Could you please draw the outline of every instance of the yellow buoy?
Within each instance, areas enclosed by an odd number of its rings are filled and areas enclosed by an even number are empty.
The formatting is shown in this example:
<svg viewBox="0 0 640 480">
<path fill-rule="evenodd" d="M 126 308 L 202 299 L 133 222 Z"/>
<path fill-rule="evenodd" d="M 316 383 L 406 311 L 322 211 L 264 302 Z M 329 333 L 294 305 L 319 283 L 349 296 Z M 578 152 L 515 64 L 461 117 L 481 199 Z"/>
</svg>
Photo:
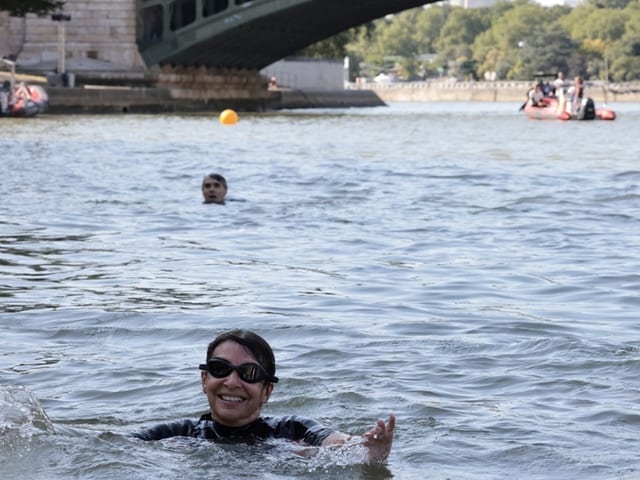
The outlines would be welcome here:
<svg viewBox="0 0 640 480">
<path fill-rule="evenodd" d="M 238 115 L 234 110 L 230 109 L 225 109 L 227 110 L 222 111 L 219 118 L 220 122 L 225 125 L 233 125 L 237 123 L 238 121 Z"/>
</svg>

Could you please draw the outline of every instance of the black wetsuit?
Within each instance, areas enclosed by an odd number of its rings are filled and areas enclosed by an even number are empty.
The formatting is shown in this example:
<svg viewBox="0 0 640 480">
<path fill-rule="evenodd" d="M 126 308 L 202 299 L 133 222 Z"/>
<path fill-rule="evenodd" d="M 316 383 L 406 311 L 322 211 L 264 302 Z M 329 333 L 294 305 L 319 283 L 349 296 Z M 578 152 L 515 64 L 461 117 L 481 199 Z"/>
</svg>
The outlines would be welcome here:
<svg viewBox="0 0 640 480">
<path fill-rule="evenodd" d="M 324 427 L 314 420 L 295 416 L 287 416 L 279 418 L 271 417 L 260 417 L 252 423 L 242 427 L 230 427 L 217 423 L 212 419 L 211 414 L 207 413 L 201 416 L 197 422 L 191 419 L 181 420 L 164 424 L 160 424 L 132 435 L 137 438 L 144 440 L 159 440 L 172 437 L 193 437 L 223 442 L 250 442 L 258 439 L 273 438 L 283 438 L 302 442 L 308 445 L 319 446 L 334 430 Z"/>
</svg>

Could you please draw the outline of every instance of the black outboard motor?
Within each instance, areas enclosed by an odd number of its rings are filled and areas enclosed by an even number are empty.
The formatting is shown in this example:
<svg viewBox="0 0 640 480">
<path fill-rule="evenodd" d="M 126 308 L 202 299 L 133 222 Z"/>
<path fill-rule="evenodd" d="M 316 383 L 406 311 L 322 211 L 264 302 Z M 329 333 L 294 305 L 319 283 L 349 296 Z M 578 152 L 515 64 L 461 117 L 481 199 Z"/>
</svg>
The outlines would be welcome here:
<svg viewBox="0 0 640 480">
<path fill-rule="evenodd" d="M 583 103 L 584 119 L 587 120 L 591 120 L 595 119 L 596 113 L 595 105 L 593 99 L 589 97 Z"/>
<path fill-rule="evenodd" d="M 572 114 L 572 118 L 580 120 L 592 120 L 596 117 L 595 111 L 595 107 L 594 102 L 591 97 L 585 99 L 581 99 L 580 103 L 577 107 L 576 111 Z"/>
</svg>

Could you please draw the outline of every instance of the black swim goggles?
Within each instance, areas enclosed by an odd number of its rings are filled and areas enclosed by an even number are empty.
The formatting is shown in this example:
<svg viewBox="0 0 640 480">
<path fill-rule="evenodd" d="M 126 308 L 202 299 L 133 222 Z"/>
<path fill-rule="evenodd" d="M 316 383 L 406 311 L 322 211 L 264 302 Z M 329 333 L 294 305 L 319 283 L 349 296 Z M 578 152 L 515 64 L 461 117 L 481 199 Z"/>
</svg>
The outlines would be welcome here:
<svg viewBox="0 0 640 480">
<path fill-rule="evenodd" d="M 230 375 L 235 370 L 242 381 L 252 384 L 264 381 L 278 383 L 278 377 L 270 375 L 265 371 L 263 367 L 256 363 L 247 363 L 239 365 L 234 365 L 221 358 L 213 357 L 205 364 L 200 364 L 199 369 L 206 371 L 216 378 L 224 378 Z"/>
</svg>

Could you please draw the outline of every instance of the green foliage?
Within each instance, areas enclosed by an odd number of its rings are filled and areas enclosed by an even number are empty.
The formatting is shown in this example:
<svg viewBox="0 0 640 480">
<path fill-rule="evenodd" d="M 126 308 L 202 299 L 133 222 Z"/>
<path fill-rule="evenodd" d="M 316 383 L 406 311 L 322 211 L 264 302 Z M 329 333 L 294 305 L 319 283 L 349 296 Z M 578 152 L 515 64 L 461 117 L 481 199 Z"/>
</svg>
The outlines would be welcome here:
<svg viewBox="0 0 640 480">
<path fill-rule="evenodd" d="M 431 4 L 372 22 L 365 28 L 354 29 L 340 40 L 340 48 L 333 48 L 334 58 L 349 54 L 353 64 L 362 66 L 357 75 L 375 76 L 382 71 L 399 70 L 406 80 L 445 74 L 462 78 L 483 78 L 494 73 L 496 79 L 531 79 L 540 72 L 552 75 L 561 70 L 570 77 L 581 75 L 588 79 L 605 77 L 605 69 L 613 81 L 640 79 L 640 0 L 587 0 L 576 8 L 564 6 L 544 7 L 529 0 L 505 1 L 483 8 L 465 9 L 440 3 Z M 332 49 L 323 49 L 323 53 L 331 53 Z"/>
<path fill-rule="evenodd" d="M 631 3 L 638 0 L 586 0 L 584 4 L 592 6 L 596 8 L 604 8 L 623 9 L 627 7 Z"/>
<path fill-rule="evenodd" d="M 0 0 L 0 11 L 8 11 L 13 16 L 22 17 L 29 13 L 33 13 L 41 15 L 51 12 L 55 10 L 61 9 L 65 2 L 58 0 Z"/>
<path fill-rule="evenodd" d="M 421 11 L 417 9 L 412 11 L 417 13 L 415 20 L 415 36 L 416 42 L 420 45 L 419 54 L 424 53 L 436 53 L 436 44 L 439 38 L 442 29 L 447 21 L 448 17 L 452 11 L 452 7 L 448 4 L 435 4 L 429 8 Z M 407 12 L 403 12 L 401 15 L 407 14 Z"/>
<path fill-rule="evenodd" d="M 354 39 L 354 30 L 346 30 L 348 31 L 341 32 L 323 41 L 313 44 L 299 52 L 297 55 L 310 58 L 341 58 L 347 55 L 346 45 Z"/>
<path fill-rule="evenodd" d="M 626 15 L 623 10 L 606 9 L 593 9 L 582 14 L 580 9 L 575 9 L 580 15 L 579 23 L 573 23 L 568 29 L 572 37 L 577 40 L 592 39 L 601 39 L 610 42 L 621 37 L 625 31 L 625 25 L 627 21 Z"/>
<path fill-rule="evenodd" d="M 485 9 L 465 9 L 457 8 L 451 12 L 441 30 L 436 45 L 439 52 L 449 50 L 454 50 L 461 45 L 469 45 L 474 42 L 475 37 L 487 29 L 490 25 L 489 17 Z"/>
</svg>

